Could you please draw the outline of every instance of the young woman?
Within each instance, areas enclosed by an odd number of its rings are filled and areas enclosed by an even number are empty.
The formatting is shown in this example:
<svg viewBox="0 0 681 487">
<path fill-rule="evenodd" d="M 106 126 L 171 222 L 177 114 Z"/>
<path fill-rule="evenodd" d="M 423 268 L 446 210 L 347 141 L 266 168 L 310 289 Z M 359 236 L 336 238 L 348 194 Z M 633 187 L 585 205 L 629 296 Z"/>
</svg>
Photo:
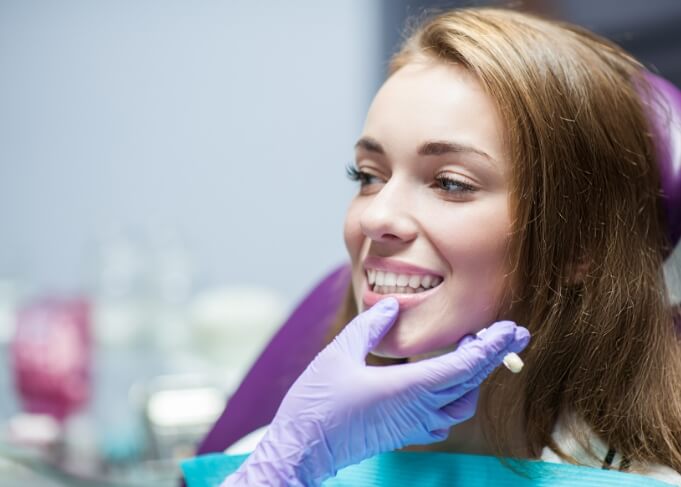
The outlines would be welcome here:
<svg viewBox="0 0 681 487">
<path fill-rule="evenodd" d="M 681 356 L 661 267 L 672 246 L 661 198 L 653 114 L 656 97 L 642 66 L 616 46 L 580 28 L 506 10 L 468 9 L 449 12 L 427 21 L 410 36 L 392 62 L 388 78 L 371 105 L 349 175 L 359 182 L 359 192 L 350 205 L 345 224 L 345 239 L 352 263 L 352 287 L 339 321 L 344 324 L 363 311 L 312 363 L 288 393 L 264 440 L 236 474 L 226 479 L 224 486 L 266 479 L 272 484 L 315 485 L 341 467 L 377 453 L 409 445 L 438 443 L 430 449 L 571 462 L 640 473 L 681 484 Z M 498 366 L 506 353 L 524 349 L 525 369 L 517 376 Z M 368 351 L 381 358 L 369 358 L 382 367 L 363 364 Z M 524 324 L 532 336 L 530 346 L 524 329 L 502 319 Z"/>
</svg>

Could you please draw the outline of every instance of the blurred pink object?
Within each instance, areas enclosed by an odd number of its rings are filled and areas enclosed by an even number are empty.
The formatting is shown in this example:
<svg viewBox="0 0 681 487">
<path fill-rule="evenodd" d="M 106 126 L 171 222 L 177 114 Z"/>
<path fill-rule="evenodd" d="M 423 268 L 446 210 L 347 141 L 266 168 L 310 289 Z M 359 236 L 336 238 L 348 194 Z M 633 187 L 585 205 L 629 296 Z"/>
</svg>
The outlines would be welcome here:
<svg viewBox="0 0 681 487">
<path fill-rule="evenodd" d="M 16 332 L 11 345 L 11 353 L 15 384 L 20 399 L 26 412 L 48 414 L 61 421 L 88 401 L 90 390 L 90 357 L 91 347 L 89 306 L 85 300 L 43 299 L 24 306 L 18 311 Z"/>
</svg>

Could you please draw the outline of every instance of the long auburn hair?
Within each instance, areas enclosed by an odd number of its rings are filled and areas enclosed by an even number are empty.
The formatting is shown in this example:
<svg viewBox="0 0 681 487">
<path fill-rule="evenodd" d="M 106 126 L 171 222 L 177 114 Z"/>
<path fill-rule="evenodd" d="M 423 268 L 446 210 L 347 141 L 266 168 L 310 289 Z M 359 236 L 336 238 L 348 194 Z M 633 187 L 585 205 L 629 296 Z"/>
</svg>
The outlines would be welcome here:
<svg viewBox="0 0 681 487">
<path fill-rule="evenodd" d="M 411 62 L 423 59 L 462 66 L 474 74 L 495 103 L 506 129 L 506 143 L 512 164 L 511 177 L 512 242 L 508 257 L 509 284 L 507 307 L 499 310 L 499 318 L 512 319 L 530 329 L 533 341 L 523 354 L 526 367 L 517 377 L 499 368 L 483 386 L 480 404 L 484 431 L 500 454 L 538 457 L 546 445 L 568 460 L 575 462 L 552 441 L 552 431 L 559 417 L 580 419 L 569 426 L 588 450 L 589 444 L 576 425 L 585 423 L 596 435 L 630 461 L 661 463 L 681 472 L 681 356 L 662 272 L 663 259 L 669 250 L 661 204 L 655 147 L 646 107 L 644 68 L 616 45 L 579 27 L 504 9 L 476 8 L 451 11 L 438 15 L 417 26 L 391 61 L 389 75 Z M 506 423 L 510 410 L 520 413 L 527 442 L 520 451 L 509 446 L 512 426 Z M 332 333 L 337 333 L 358 311 L 350 290 Z"/>
</svg>

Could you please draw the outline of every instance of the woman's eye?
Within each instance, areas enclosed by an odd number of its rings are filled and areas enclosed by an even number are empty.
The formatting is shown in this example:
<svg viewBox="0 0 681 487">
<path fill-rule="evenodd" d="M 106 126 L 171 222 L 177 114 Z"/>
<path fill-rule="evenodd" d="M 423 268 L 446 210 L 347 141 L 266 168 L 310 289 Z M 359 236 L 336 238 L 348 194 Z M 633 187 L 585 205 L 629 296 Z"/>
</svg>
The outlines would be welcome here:
<svg viewBox="0 0 681 487">
<path fill-rule="evenodd" d="M 458 180 L 448 176 L 438 176 L 436 179 L 436 184 L 439 189 L 447 193 L 469 193 L 473 192 L 478 189 L 473 186 L 465 182 Z"/>
<path fill-rule="evenodd" d="M 380 177 L 374 175 L 349 165 L 346 169 L 347 175 L 350 180 L 354 181 L 359 182 L 361 187 L 367 186 L 372 184 L 381 183 L 382 181 Z"/>
</svg>

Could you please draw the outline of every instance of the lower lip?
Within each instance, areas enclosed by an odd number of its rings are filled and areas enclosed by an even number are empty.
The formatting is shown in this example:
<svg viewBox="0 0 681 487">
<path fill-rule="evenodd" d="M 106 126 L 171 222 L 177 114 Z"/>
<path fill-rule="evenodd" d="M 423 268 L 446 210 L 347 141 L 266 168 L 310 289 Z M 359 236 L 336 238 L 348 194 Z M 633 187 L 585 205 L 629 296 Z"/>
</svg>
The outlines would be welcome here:
<svg viewBox="0 0 681 487">
<path fill-rule="evenodd" d="M 367 286 L 363 292 L 362 299 L 365 309 L 373 306 L 379 301 L 388 297 L 394 297 L 399 303 L 400 310 L 404 310 L 415 307 L 431 296 L 435 292 L 439 289 L 442 284 L 441 282 L 439 285 L 426 291 L 410 294 L 396 294 L 398 293 L 381 294 L 374 292 Z"/>
</svg>

